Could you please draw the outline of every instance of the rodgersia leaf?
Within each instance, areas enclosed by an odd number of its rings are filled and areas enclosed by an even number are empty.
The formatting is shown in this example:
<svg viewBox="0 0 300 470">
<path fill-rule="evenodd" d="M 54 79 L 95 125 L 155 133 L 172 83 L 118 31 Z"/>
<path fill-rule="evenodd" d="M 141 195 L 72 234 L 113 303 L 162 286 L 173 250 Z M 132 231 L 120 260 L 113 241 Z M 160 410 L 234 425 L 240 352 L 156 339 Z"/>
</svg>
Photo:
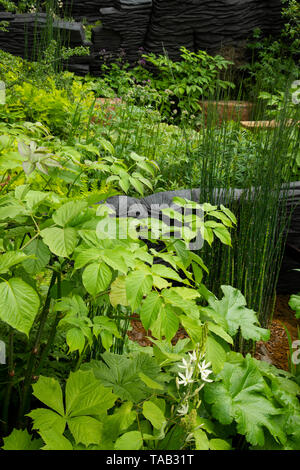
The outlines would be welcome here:
<svg viewBox="0 0 300 470">
<path fill-rule="evenodd" d="M 276 418 L 282 414 L 282 409 L 275 407 L 273 403 L 268 397 L 268 388 L 263 378 L 249 354 L 245 360 L 241 363 L 226 363 L 222 371 L 217 377 L 215 383 L 211 384 L 207 384 L 204 390 L 206 401 L 212 405 L 212 415 L 223 424 L 228 425 L 236 420 L 238 433 L 245 435 L 248 441 L 253 445 L 263 445 L 265 440 L 264 431 L 266 428 L 277 439 L 284 441 L 284 433 Z"/>
<path fill-rule="evenodd" d="M 103 424 L 95 417 L 101 415 L 106 414 L 107 410 L 113 406 L 117 397 L 112 393 L 110 389 L 103 387 L 91 371 L 79 371 L 71 373 L 66 385 L 66 413 L 64 410 L 64 405 L 61 387 L 57 380 L 41 376 L 38 381 L 33 387 L 35 396 L 51 409 L 39 408 L 32 411 L 29 415 L 34 421 L 33 427 L 39 431 L 49 450 L 67 450 L 73 446 L 63 435 L 66 423 L 77 444 L 81 443 L 87 446 L 91 444 L 99 444 L 101 439 Z"/>
<path fill-rule="evenodd" d="M 82 366 L 82 370 L 92 370 L 98 380 L 106 387 L 112 387 L 115 394 L 123 400 L 129 400 L 135 403 L 142 400 L 151 394 L 153 390 L 150 389 L 140 377 L 141 372 L 151 379 L 161 383 L 160 376 L 160 369 L 155 360 L 146 353 L 140 353 L 131 358 L 107 352 L 101 355 L 104 361 L 92 361 Z"/>
<path fill-rule="evenodd" d="M 51 429 L 56 430 L 59 434 L 63 434 L 66 426 L 66 419 L 55 412 L 51 410 L 39 408 L 31 411 L 28 416 L 32 418 L 33 422 L 33 429 L 44 431 L 43 430 Z"/>
<path fill-rule="evenodd" d="M 224 296 L 220 301 L 211 296 L 208 300 L 209 307 L 203 308 L 203 310 L 231 336 L 235 336 L 240 329 L 243 337 L 246 339 L 251 339 L 255 341 L 263 340 L 267 341 L 270 335 L 269 331 L 258 326 L 257 325 L 258 321 L 256 313 L 246 307 L 246 300 L 240 291 L 230 286 L 221 286 Z"/>
<path fill-rule="evenodd" d="M 95 415 L 105 412 L 112 407 L 117 397 L 111 392 L 111 390 L 102 386 L 91 371 L 80 371 L 71 373 L 66 386 L 66 414 L 70 417 L 78 416 Z"/>
<path fill-rule="evenodd" d="M 42 402 L 49 407 L 53 409 L 62 416 L 64 415 L 63 397 L 61 388 L 57 380 L 48 377 L 40 376 L 38 382 L 33 385 L 33 395 L 37 398 Z"/>
<path fill-rule="evenodd" d="M 3 450 L 37 450 L 41 448 L 42 444 L 41 439 L 36 439 L 32 440 L 32 436 L 28 432 L 27 430 L 20 430 L 14 429 L 11 434 L 3 439 L 4 443 Z"/>
</svg>

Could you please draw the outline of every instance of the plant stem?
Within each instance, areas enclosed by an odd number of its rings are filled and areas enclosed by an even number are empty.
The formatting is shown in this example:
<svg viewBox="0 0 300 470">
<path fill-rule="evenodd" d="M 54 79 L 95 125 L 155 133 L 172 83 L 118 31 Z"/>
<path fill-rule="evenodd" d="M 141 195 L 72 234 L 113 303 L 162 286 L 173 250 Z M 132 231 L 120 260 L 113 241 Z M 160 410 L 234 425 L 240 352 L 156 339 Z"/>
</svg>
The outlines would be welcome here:
<svg viewBox="0 0 300 470">
<path fill-rule="evenodd" d="M 36 336 L 32 350 L 28 360 L 27 367 L 24 380 L 23 395 L 21 399 L 20 407 L 19 412 L 19 421 L 22 421 L 25 413 L 28 407 L 29 395 L 32 379 L 33 372 L 36 358 L 38 354 L 39 350 L 41 337 L 43 332 L 47 317 L 49 312 L 49 308 L 51 299 L 51 290 L 55 283 L 57 276 L 57 272 L 53 270 L 52 276 L 43 309 L 41 313 L 39 326 L 37 331 Z"/>
<path fill-rule="evenodd" d="M 58 311 L 55 318 L 51 328 L 47 343 L 45 347 L 42 352 L 39 363 L 35 371 L 35 375 L 37 376 L 39 375 L 46 358 L 47 358 L 49 351 L 53 343 L 56 333 L 57 326 L 59 322 L 60 318 L 60 312 Z M 61 299 L 61 273 L 57 273 L 57 287 L 58 299 Z"/>
<path fill-rule="evenodd" d="M 3 433 L 4 435 L 8 434 L 8 427 L 9 409 L 10 399 L 13 386 L 14 368 L 13 354 L 14 340 L 14 332 L 15 331 L 11 330 L 9 337 L 8 361 L 8 381 L 5 395 L 3 405 L 3 414 L 2 412 L 3 420 Z"/>
</svg>

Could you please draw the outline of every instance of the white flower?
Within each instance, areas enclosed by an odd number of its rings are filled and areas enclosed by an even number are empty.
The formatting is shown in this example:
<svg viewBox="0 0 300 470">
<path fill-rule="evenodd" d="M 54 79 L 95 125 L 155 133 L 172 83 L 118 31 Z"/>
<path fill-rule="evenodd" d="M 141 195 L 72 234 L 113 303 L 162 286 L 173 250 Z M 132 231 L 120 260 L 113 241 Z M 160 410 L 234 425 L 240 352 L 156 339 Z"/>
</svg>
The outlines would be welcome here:
<svg viewBox="0 0 300 470">
<path fill-rule="evenodd" d="M 196 351 L 191 352 L 193 353 L 189 353 L 190 359 L 191 362 L 195 362 L 197 360 Z"/>
<path fill-rule="evenodd" d="M 190 368 L 185 370 L 185 375 L 181 373 L 178 373 L 178 375 L 181 380 L 178 380 L 178 384 L 181 385 L 182 383 L 185 387 L 186 386 L 190 383 L 193 383 L 194 381 L 192 378 L 194 370 Z"/>
<path fill-rule="evenodd" d="M 206 363 L 205 360 L 203 362 L 198 364 L 198 367 L 201 375 L 201 379 L 206 382 L 213 382 L 213 380 L 207 378 L 212 372 L 212 370 L 208 369 L 211 365 L 211 362 Z"/>
<path fill-rule="evenodd" d="M 183 365 L 179 365 L 178 367 L 185 369 L 191 368 L 189 367 L 191 366 L 189 362 L 187 362 L 184 358 L 182 359 Z"/>
<path fill-rule="evenodd" d="M 189 406 L 188 402 L 184 403 L 183 403 L 179 409 L 178 407 L 177 414 L 183 416 L 187 414 L 188 412 Z"/>
</svg>

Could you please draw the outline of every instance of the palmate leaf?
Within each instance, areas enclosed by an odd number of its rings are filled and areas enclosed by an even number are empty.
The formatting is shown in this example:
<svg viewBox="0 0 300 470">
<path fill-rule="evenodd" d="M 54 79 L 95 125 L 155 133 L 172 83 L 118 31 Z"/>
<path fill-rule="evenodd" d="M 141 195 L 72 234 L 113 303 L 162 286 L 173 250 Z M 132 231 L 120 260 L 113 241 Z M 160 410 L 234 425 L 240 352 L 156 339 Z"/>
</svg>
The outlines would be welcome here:
<svg viewBox="0 0 300 470">
<path fill-rule="evenodd" d="M 129 400 L 135 403 L 141 401 L 153 392 L 138 375 L 142 373 L 146 376 L 155 381 L 161 384 L 160 368 L 152 357 L 145 353 L 138 353 L 133 358 L 129 358 L 115 354 L 105 352 L 102 356 L 104 362 L 100 361 L 92 361 L 82 366 L 82 370 L 92 370 L 98 380 L 106 387 L 112 387 L 115 394 L 123 400 Z"/>
<path fill-rule="evenodd" d="M 66 419 L 62 416 L 55 412 L 49 409 L 44 409 L 40 408 L 31 411 L 28 415 L 34 422 L 33 429 L 40 431 L 51 429 L 55 429 L 59 434 L 63 434 L 66 426 Z"/>
<path fill-rule="evenodd" d="M 59 450 L 64 451 L 69 450 L 73 450 L 73 447 L 71 443 L 67 438 L 57 431 L 54 429 L 49 428 L 41 430 L 40 429 L 40 434 L 44 441 L 46 445 L 41 449 L 46 450 Z"/>
<path fill-rule="evenodd" d="M 112 393 L 110 389 L 103 387 L 91 371 L 79 371 L 71 373 L 66 385 L 66 407 L 64 407 L 62 391 L 60 386 L 57 380 L 41 376 L 38 381 L 33 387 L 33 393 L 37 398 L 51 409 L 38 408 L 32 411 L 29 415 L 33 420 L 33 428 L 38 429 L 46 444 L 50 450 L 57 450 L 72 447 L 70 443 L 63 435 L 66 424 L 67 424 L 77 444 L 81 443 L 87 446 L 91 444 L 100 444 L 103 423 L 94 417 L 105 415 L 108 409 L 113 406 L 117 397 Z"/>
<path fill-rule="evenodd" d="M 39 297 L 35 290 L 29 285 L 19 278 L 13 278 L 0 283 L 0 319 L 19 331 L 25 333 L 27 337 L 31 328 L 39 308 L 40 302 Z"/>
<path fill-rule="evenodd" d="M 63 396 L 61 388 L 57 380 L 48 377 L 40 376 L 38 382 L 33 385 L 33 395 L 46 405 L 54 410 L 63 417 L 64 411 Z"/>
<path fill-rule="evenodd" d="M 96 444 L 100 443 L 102 435 L 103 424 L 95 418 L 88 416 L 77 416 L 79 417 L 74 417 L 68 420 L 68 425 L 71 432 L 77 444 L 81 443 L 87 446 L 91 444 Z"/>
<path fill-rule="evenodd" d="M 28 432 L 27 430 L 20 430 L 14 429 L 10 435 L 4 438 L 3 437 L 4 444 L 2 448 L 4 450 L 37 450 L 41 448 L 42 444 L 42 439 L 36 439 L 32 440 L 32 436 Z"/>
<path fill-rule="evenodd" d="M 66 414 L 68 417 L 92 415 L 96 415 L 105 412 L 112 407 L 117 397 L 108 388 L 104 388 L 95 377 L 92 371 L 81 371 L 81 370 L 75 373 L 71 373 L 66 386 Z"/>
<path fill-rule="evenodd" d="M 267 330 L 257 326 L 258 320 L 255 312 L 246 307 L 246 300 L 239 290 L 229 286 L 220 286 L 225 296 L 220 300 L 218 300 L 212 296 L 208 298 L 208 302 L 209 306 L 202 309 L 208 316 L 223 328 L 231 336 L 235 336 L 240 329 L 243 337 L 246 339 L 251 339 L 255 341 L 263 340 L 266 341 L 270 338 L 270 332 Z"/>
<path fill-rule="evenodd" d="M 208 404 L 212 404 L 212 415 L 224 425 L 230 425 L 234 420 L 237 424 L 237 429 L 240 434 L 244 434 L 249 442 L 253 445 L 263 445 L 265 440 L 264 431 L 265 428 L 277 439 L 284 442 L 285 434 L 280 424 L 277 419 L 282 413 L 282 409 L 276 408 L 272 401 L 268 398 L 268 388 L 263 378 L 249 354 L 241 363 L 225 363 L 223 370 L 216 378 L 214 384 L 207 384 L 204 390 L 205 398 Z"/>
</svg>

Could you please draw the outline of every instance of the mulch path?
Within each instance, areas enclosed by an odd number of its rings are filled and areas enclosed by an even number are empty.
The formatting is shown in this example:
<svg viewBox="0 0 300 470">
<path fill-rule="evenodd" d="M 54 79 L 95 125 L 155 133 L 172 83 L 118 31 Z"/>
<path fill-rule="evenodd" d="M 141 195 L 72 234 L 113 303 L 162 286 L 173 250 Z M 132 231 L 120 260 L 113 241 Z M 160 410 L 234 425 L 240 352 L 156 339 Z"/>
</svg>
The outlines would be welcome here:
<svg viewBox="0 0 300 470">
<path fill-rule="evenodd" d="M 276 300 L 276 304 L 273 319 L 269 327 L 271 334 L 270 340 L 267 342 L 257 342 L 255 358 L 264 360 L 272 364 L 281 369 L 289 370 L 288 364 L 289 348 L 288 338 L 283 324 L 285 325 L 289 332 L 293 341 L 298 339 L 298 334 L 297 327 L 300 327 L 300 320 L 295 318 L 295 312 L 292 311 L 288 305 L 290 297 L 289 295 L 279 295 Z"/>
<path fill-rule="evenodd" d="M 269 328 L 271 332 L 270 340 L 267 342 L 258 342 L 256 345 L 256 351 L 255 356 L 257 359 L 266 361 L 283 370 L 288 370 L 288 362 L 289 348 L 288 339 L 283 324 L 286 326 L 291 336 L 293 341 L 298 339 L 297 327 L 300 327 L 300 320 L 295 319 L 295 314 L 288 305 L 290 295 L 278 295 L 276 301 L 275 312 Z M 137 318 L 131 321 L 131 330 L 127 333 L 130 340 L 138 342 L 142 347 L 152 346 L 151 337 L 151 332 L 144 329 L 139 319 L 139 315 L 133 315 Z M 186 337 L 187 335 L 184 329 L 180 328 L 173 339 L 171 344 L 176 344 L 177 341 Z"/>
</svg>

